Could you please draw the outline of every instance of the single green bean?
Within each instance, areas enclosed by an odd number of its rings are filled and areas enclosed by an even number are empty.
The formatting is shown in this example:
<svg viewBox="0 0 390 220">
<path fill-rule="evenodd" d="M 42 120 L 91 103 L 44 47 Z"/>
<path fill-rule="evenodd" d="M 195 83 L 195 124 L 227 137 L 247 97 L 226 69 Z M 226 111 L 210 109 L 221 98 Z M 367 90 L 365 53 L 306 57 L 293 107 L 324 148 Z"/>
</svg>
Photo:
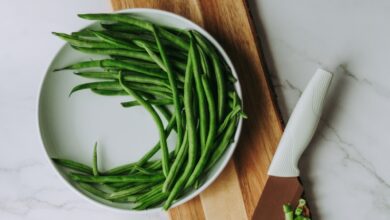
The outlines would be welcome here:
<svg viewBox="0 0 390 220">
<path fill-rule="evenodd" d="M 192 63 L 195 82 L 196 94 L 198 99 L 199 115 L 200 141 L 201 151 L 202 153 L 206 146 L 207 131 L 208 127 L 207 121 L 207 117 L 206 102 L 204 90 L 201 79 L 201 75 L 199 57 L 199 53 L 197 50 L 195 42 L 194 41 L 194 45 L 190 51 L 190 55 Z M 193 38 L 190 40 L 193 41 Z"/>
<path fill-rule="evenodd" d="M 64 33 L 61 33 L 51 32 L 55 35 L 66 41 L 70 44 L 77 47 L 92 48 L 107 48 L 105 49 L 112 48 L 124 48 L 122 47 L 118 47 L 108 44 L 104 42 L 94 40 L 88 39 L 90 40 L 83 39 L 76 36 L 68 35 Z"/>
<path fill-rule="evenodd" d="M 93 166 L 92 167 L 94 177 L 95 176 L 99 176 L 98 165 L 97 150 L 97 142 L 95 142 L 93 153 L 93 164 L 92 162 Z"/>
<path fill-rule="evenodd" d="M 162 190 L 164 192 L 169 192 L 173 184 L 175 179 L 177 176 L 179 171 L 182 167 L 187 155 L 188 149 L 188 144 L 187 140 L 188 136 L 188 132 L 185 132 L 185 134 L 183 140 L 182 145 L 179 149 L 178 153 L 172 165 L 169 173 L 166 179 L 165 180 Z"/>
<path fill-rule="evenodd" d="M 127 93 L 124 91 L 111 90 L 95 89 L 91 89 L 92 92 L 99 95 L 108 96 L 127 96 Z"/>
<path fill-rule="evenodd" d="M 159 37 L 160 31 L 157 31 L 154 25 L 152 25 L 152 31 L 154 35 L 158 48 L 160 52 L 161 58 L 163 62 L 163 65 L 168 76 L 169 81 L 173 98 L 174 110 L 175 108 L 174 114 L 176 118 L 176 122 L 177 140 L 175 150 L 176 154 L 179 150 L 179 146 L 180 148 L 183 138 L 183 131 L 181 115 L 181 105 L 178 93 L 177 85 L 177 81 L 175 75 L 174 75 L 172 70 L 171 63 L 169 60 L 164 47 Z"/>
<path fill-rule="evenodd" d="M 76 173 L 71 173 L 70 176 L 71 179 L 78 182 L 93 183 L 147 183 L 158 182 L 165 179 L 164 175 L 157 175 L 153 176 L 147 175 L 138 175 L 118 176 L 94 176 L 84 175 Z"/>
<path fill-rule="evenodd" d="M 120 84 L 127 93 L 132 96 L 150 113 L 156 124 L 158 128 L 160 136 L 160 144 L 162 152 L 163 171 L 165 176 L 167 176 L 169 171 L 169 157 L 167 144 L 166 139 L 167 138 L 164 129 L 163 124 L 159 116 L 153 107 L 148 103 L 132 89 L 123 83 L 122 74 L 121 75 L 119 79 Z"/>
<path fill-rule="evenodd" d="M 73 170 L 76 171 L 88 174 L 92 174 L 93 172 L 91 167 L 87 165 L 71 160 L 56 158 L 52 158 L 53 161 L 57 164 L 62 166 Z"/>
<path fill-rule="evenodd" d="M 153 61 L 148 54 L 140 51 L 133 51 L 126 49 L 106 49 L 92 48 L 88 48 L 72 46 L 74 49 L 84 53 L 91 54 L 110 55 L 114 55 L 127 57 L 141 60 L 148 61 Z"/>
<path fill-rule="evenodd" d="M 116 81 L 100 81 L 98 82 L 94 82 L 81 84 L 74 87 L 71 91 L 69 95 L 70 96 L 75 92 L 82 90 L 88 89 L 105 90 L 121 91 L 123 90 L 120 84 Z M 151 94 L 155 94 L 160 95 L 165 94 L 169 97 L 170 97 L 169 92 L 171 92 L 167 88 L 149 84 L 130 84 L 129 86 L 133 89 L 137 91 L 143 91 L 147 92 Z"/>
<path fill-rule="evenodd" d="M 168 105 L 173 104 L 173 101 L 170 99 L 148 99 L 146 101 L 153 105 Z M 126 107 L 131 107 L 140 105 L 141 104 L 137 101 L 130 101 L 126 102 L 122 102 L 121 104 L 122 106 L 128 108 Z"/>
<path fill-rule="evenodd" d="M 137 26 L 130 25 L 119 23 L 100 23 L 101 26 L 105 29 L 113 31 L 123 31 L 131 33 L 143 33 L 148 32 L 144 30 L 146 29 L 140 28 Z"/>
<path fill-rule="evenodd" d="M 155 77 L 147 76 L 133 72 L 123 72 L 125 73 L 124 80 L 130 82 L 136 82 L 140 83 L 153 84 L 158 86 L 162 86 L 167 88 L 171 88 L 170 87 L 168 80 L 156 78 Z M 80 72 L 75 72 L 76 75 L 87 78 L 102 79 L 112 79 L 119 80 L 119 71 L 109 71 L 104 72 L 92 71 L 82 71 Z"/>
</svg>

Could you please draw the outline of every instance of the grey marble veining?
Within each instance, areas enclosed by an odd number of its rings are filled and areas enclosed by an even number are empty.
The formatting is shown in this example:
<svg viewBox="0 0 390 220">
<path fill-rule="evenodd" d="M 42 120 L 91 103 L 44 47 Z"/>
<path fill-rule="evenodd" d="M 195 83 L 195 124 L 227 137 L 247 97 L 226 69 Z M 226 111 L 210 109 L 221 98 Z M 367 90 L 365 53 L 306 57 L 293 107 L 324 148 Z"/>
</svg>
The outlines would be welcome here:
<svg viewBox="0 0 390 220">
<path fill-rule="evenodd" d="M 390 72 L 388 67 L 390 46 L 390 2 L 383 0 L 373 1 L 365 0 L 315 1 L 309 0 L 287 1 L 249 0 L 260 35 L 283 118 L 287 121 L 303 89 L 317 67 L 321 66 L 335 73 L 327 104 L 316 135 L 300 163 L 302 177 L 315 219 L 326 220 L 363 219 L 390 220 L 390 116 Z M 39 0 L 31 4 L 14 1 L 0 1 L 1 14 L 0 26 L 4 31 L 0 36 L 0 66 L 2 79 L 0 83 L 0 219 L 103 219 L 168 219 L 163 212 L 147 215 L 131 215 L 121 212 L 115 212 L 91 204 L 80 197 L 62 183 L 45 159 L 39 138 L 36 123 L 36 102 L 41 79 L 51 59 L 62 43 L 49 34 L 54 30 L 70 31 L 80 26 L 80 21 L 74 17 L 78 12 L 111 11 L 108 1 L 67 1 Z"/>
</svg>

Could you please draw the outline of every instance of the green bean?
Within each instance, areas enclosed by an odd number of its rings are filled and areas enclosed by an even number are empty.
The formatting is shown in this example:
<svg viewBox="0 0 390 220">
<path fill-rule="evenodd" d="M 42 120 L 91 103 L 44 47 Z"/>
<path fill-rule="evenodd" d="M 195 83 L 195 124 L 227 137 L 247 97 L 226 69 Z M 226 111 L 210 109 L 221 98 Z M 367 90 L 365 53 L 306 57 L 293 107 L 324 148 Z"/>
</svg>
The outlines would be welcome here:
<svg viewBox="0 0 390 220">
<path fill-rule="evenodd" d="M 188 149 L 188 141 L 187 143 L 188 132 L 185 132 L 185 134 L 183 140 L 182 145 L 179 149 L 177 156 L 174 161 L 172 165 L 169 173 L 166 179 L 165 180 L 162 190 L 164 192 L 169 192 L 174 181 L 180 169 L 183 165 L 184 162 L 187 155 Z"/>
<path fill-rule="evenodd" d="M 148 166 L 145 166 L 149 169 L 154 170 L 161 170 L 162 166 L 162 164 L 161 160 L 157 160 L 159 161 L 156 161 Z"/>
<path fill-rule="evenodd" d="M 135 18 L 128 14 L 122 13 L 113 14 L 105 13 L 96 13 L 94 14 L 79 14 L 78 16 L 81 18 L 89 20 L 90 20 L 111 21 L 124 23 L 125 24 L 133 25 L 146 30 L 151 31 L 151 23 L 146 21 Z"/>
<path fill-rule="evenodd" d="M 159 98 L 166 99 L 172 98 L 170 97 L 172 96 L 166 93 L 154 90 L 153 87 L 150 91 L 150 86 L 139 85 L 133 86 L 135 85 L 131 86 L 136 90 L 137 90 L 140 95 L 143 95 L 147 94 L 155 96 Z M 126 96 L 128 95 L 126 91 L 122 90 L 118 90 L 104 89 L 91 88 L 91 91 L 97 94 L 107 96 Z"/>
<path fill-rule="evenodd" d="M 225 118 L 223 122 L 219 127 L 217 131 L 217 134 L 218 136 L 222 134 L 225 130 L 225 129 L 232 118 L 234 117 L 240 112 L 241 108 L 241 107 L 237 105 L 238 106 L 235 106 L 232 110 Z"/>
<path fill-rule="evenodd" d="M 119 166 L 111 169 L 105 172 L 104 171 L 104 175 L 117 175 L 125 173 L 133 169 L 133 168 L 136 164 L 136 162 L 132 163 L 131 163 Z"/>
<path fill-rule="evenodd" d="M 55 163 L 62 166 L 73 170 L 76 171 L 88 174 L 92 174 L 93 173 L 92 168 L 87 165 L 71 160 L 56 158 L 51 158 Z"/>
<path fill-rule="evenodd" d="M 153 105 L 168 105 L 173 104 L 172 100 L 170 99 L 150 99 L 146 100 L 146 101 Z M 130 101 L 126 102 L 123 102 L 120 104 L 124 107 L 131 107 L 140 105 L 141 104 L 137 101 Z"/>
<path fill-rule="evenodd" d="M 154 185 L 151 189 L 151 190 L 147 192 L 142 195 L 137 197 L 136 201 L 139 202 L 145 201 L 147 199 L 151 196 L 156 195 L 154 194 L 158 193 L 162 191 L 163 184 L 161 183 Z"/>
<path fill-rule="evenodd" d="M 106 90 L 121 91 L 123 90 L 119 83 L 116 81 L 100 81 L 98 82 L 94 82 L 81 84 L 74 87 L 71 91 L 69 95 L 70 96 L 75 92 L 82 90 L 89 89 Z M 143 91 L 147 92 L 151 94 L 156 94 L 157 92 L 157 95 L 167 94 L 168 97 L 170 97 L 169 92 L 171 92 L 167 88 L 154 85 L 150 84 L 132 84 L 128 86 L 137 91 Z"/>
<path fill-rule="evenodd" d="M 109 90 L 95 89 L 91 89 L 92 92 L 99 95 L 108 96 L 124 96 L 126 95 L 127 97 L 127 93 L 124 91 Z"/>
<path fill-rule="evenodd" d="M 107 196 L 108 197 L 107 193 L 104 192 L 90 185 L 90 184 L 80 182 L 76 184 L 79 186 L 79 187 L 87 192 L 92 194 L 96 196 L 105 200 L 108 200 Z"/>
<path fill-rule="evenodd" d="M 160 68 L 166 72 L 167 72 L 167 70 L 163 62 L 159 57 L 158 55 L 154 53 L 154 52 L 147 43 L 143 42 L 144 41 L 135 40 L 134 43 L 138 46 L 144 49 L 150 57 Z"/>
<path fill-rule="evenodd" d="M 153 65 L 152 65 L 145 63 L 137 63 L 133 61 L 128 60 L 124 61 L 122 60 L 102 59 L 104 60 L 85 61 L 73 64 L 62 68 L 56 69 L 53 71 L 68 70 L 76 70 L 85 68 L 104 67 L 111 67 L 128 70 L 137 72 L 142 73 L 149 76 L 152 76 L 160 78 L 166 78 L 166 74 L 160 70 L 159 71 L 158 65 L 156 70 L 154 63 Z"/>
<path fill-rule="evenodd" d="M 203 87 L 205 90 L 206 97 L 208 102 L 208 106 L 210 115 L 209 131 L 207 139 L 206 144 L 205 150 L 203 151 L 199 160 L 194 170 L 188 180 L 186 184 L 186 188 L 194 184 L 194 183 L 202 172 L 206 165 L 211 153 L 212 149 L 213 146 L 215 142 L 216 132 L 217 115 L 212 91 L 207 79 L 207 75 L 202 75 L 202 79 Z"/>
<path fill-rule="evenodd" d="M 109 35 L 112 37 L 118 38 L 126 41 L 141 40 L 149 42 L 153 45 L 155 43 L 154 38 L 153 36 L 149 35 L 141 34 L 137 34 L 127 33 L 115 31 L 98 31 Z M 157 49 L 156 47 L 153 48 Z"/>
<path fill-rule="evenodd" d="M 138 51 L 132 51 L 125 49 L 105 49 L 91 48 L 87 48 L 72 46 L 72 48 L 81 52 L 89 54 L 111 55 L 123 56 L 126 57 L 143 60 L 146 61 L 153 61 L 149 56 L 147 53 L 145 53 Z"/>
<path fill-rule="evenodd" d="M 141 83 L 152 84 L 165 87 L 170 89 L 170 86 L 168 80 L 162 79 L 158 79 L 154 77 L 147 76 L 133 72 L 123 72 L 127 74 L 124 76 L 124 80 L 130 82 L 136 82 Z M 89 71 L 83 71 L 81 72 L 75 72 L 76 75 L 87 78 L 102 79 L 113 79 L 118 80 L 119 78 L 119 71 L 114 72 L 114 71 L 107 72 Z"/>
<path fill-rule="evenodd" d="M 87 38 L 85 39 L 94 39 L 95 41 L 96 37 L 90 30 L 92 30 L 87 28 L 82 30 L 81 30 L 77 32 L 73 32 L 72 31 L 71 36 L 78 37 L 83 39 Z"/>
<path fill-rule="evenodd" d="M 180 48 L 186 51 L 188 50 L 189 46 L 188 42 L 187 42 L 181 38 L 176 35 L 173 34 L 163 28 L 159 27 L 158 30 L 165 39 L 173 43 L 179 47 Z"/>
<path fill-rule="evenodd" d="M 223 71 L 222 70 L 220 59 L 214 47 L 199 33 L 195 31 L 192 31 L 192 33 L 196 39 L 201 48 L 208 54 L 210 55 L 213 66 L 214 71 L 216 78 L 217 87 L 218 107 L 218 122 L 222 121 L 224 114 L 226 102 L 226 87 L 224 79 Z"/>
<path fill-rule="evenodd" d="M 97 142 L 95 142 L 93 153 L 93 164 L 92 162 L 93 166 L 92 167 L 94 177 L 95 176 L 99 176 L 98 166 L 97 155 Z"/>
<path fill-rule="evenodd" d="M 132 195 L 121 199 L 113 200 L 111 201 L 118 203 L 130 203 L 128 202 L 132 203 L 136 202 L 136 197 L 137 199 L 136 195 Z"/>
<path fill-rule="evenodd" d="M 119 79 L 120 84 L 127 93 L 132 96 L 150 113 L 156 124 L 158 128 L 160 136 L 160 144 L 162 152 L 163 171 L 165 176 L 167 176 L 169 171 L 169 160 L 168 149 L 166 141 L 166 135 L 164 129 L 163 124 L 160 118 L 157 113 L 149 103 L 148 103 L 132 89 L 124 84 L 122 78 L 122 73 Z"/>
<path fill-rule="evenodd" d="M 52 34 L 53 34 L 68 42 L 69 43 L 74 46 L 88 48 L 107 48 L 120 48 L 122 47 L 118 47 L 105 43 L 105 42 L 90 40 L 83 39 L 76 36 L 68 35 L 64 33 L 60 33 L 52 32 Z"/>
<path fill-rule="evenodd" d="M 149 175 L 156 175 L 156 172 L 153 172 L 149 170 L 146 168 L 140 167 L 142 166 L 135 165 L 134 167 L 134 171 L 135 170 L 142 174 Z"/>
<path fill-rule="evenodd" d="M 158 182 L 164 179 L 164 175 L 156 175 L 152 176 L 148 175 L 138 175 L 118 176 L 94 176 L 84 175 L 76 173 L 71 173 L 70 176 L 71 179 L 78 182 L 93 183 L 147 183 Z"/>
<path fill-rule="evenodd" d="M 107 184 L 97 184 L 95 187 L 99 190 L 100 190 L 106 193 L 111 193 L 116 191 L 122 188 L 115 187 Z"/>
<path fill-rule="evenodd" d="M 101 13 L 99 14 L 79 14 L 78 17 L 86 19 L 91 20 L 112 21 L 119 22 L 139 27 L 149 31 L 152 31 L 152 25 L 150 22 L 138 19 L 128 14 L 107 14 Z M 178 46 L 183 49 L 186 50 L 190 47 L 189 46 L 187 42 L 179 37 L 171 33 L 163 28 L 159 27 L 159 31 L 160 31 L 162 36 L 169 41 L 170 41 Z"/>
<path fill-rule="evenodd" d="M 177 197 L 181 191 L 188 178 L 191 174 L 196 162 L 198 144 L 197 141 L 197 135 L 195 121 L 193 111 L 193 96 L 192 92 L 193 82 L 192 61 L 193 59 L 190 54 L 188 61 L 187 68 L 185 76 L 184 99 L 184 104 L 187 130 L 188 134 L 188 161 L 183 173 L 178 180 L 177 180 L 164 204 L 164 209 L 168 209 L 172 203 Z M 194 46 L 192 40 L 190 46 L 190 51 L 192 51 Z"/>
<path fill-rule="evenodd" d="M 145 50 L 158 66 L 163 70 L 169 74 L 168 71 L 172 72 L 172 68 L 170 66 L 166 67 L 165 61 L 166 61 L 168 57 L 168 53 L 164 51 L 164 57 L 166 58 L 164 61 L 163 55 L 161 55 L 163 59 L 160 58 L 154 51 L 155 51 L 150 44 L 144 41 L 140 40 L 133 40 L 134 43 Z M 174 69 L 176 69 L 180 71 L 185 71 L 186 66 L 185 65 L 185 64 L 181 62 L 174 58 L 173 59 L 170 63 L 176 68 Z M 156 40 L 158 47 L 157 52 L 161 53 L 160 46 L 162 46 L 161 40 Z M 182 83 L 184 80 L 183 78 Z M 169 70 L 167 69 L 170 68 Z"/>
<path fill-rule="evenodd" d="M 227 127 L 226 131 L 223 135 L 223 136 L 219 142 L 219 144 L 213 152 L 213 153 L 210 158 L 210 160 L 207 165 L 205 171 L 206 172 L 211 169 L 223 154 L 228 146 L 229 146 L 232 140 L 232 135 L 233 137 L 236 126 L 237 122 L 237 117 L 234 117 L 230 122 L 228 127 Z"/>
<path fill-rule="evenodd" d="M 210 69 L 208 65 L 208 61 L 207 60 L 206 55 L 202 49 L 198 44 L 197 47 L 197 48 L 199 52 L 200 63 L 202 68 L 203 73 L 209 77 L 210 77 Z"/>
<path fill-rule="evenodd" d="M 152 185 L 150 184 L 142 184 L 140 185 L 139 185 L 126 189 L 109 194 L 107 198 L 111 200 L 112 199 L 120 199 L 128 196 L 133 195 L 142 191 L 143 190 L 147 189 Z"/>
<path fill-rule="evenodd" d="M 151 197 L 147 200 L 143 202 L 136 205 L 133 209 L 138 210 L 142 210 L 159 204 L 163 202 L 168 196 L 168 194 L 166 193 L 158 193 Z"/>
<path fill-rule="evenodd" d="M 152 25 L 152 31 L 154 35 L 163 63 L 163 65 L 168 76 L 169 82 L 170 82 L 171 90 L 173 98 L 174 109 L 175 109 L 174 113 L 176 118 L 177 140 L 176 146 L 175 149 L 175 153 L 177 153 L 181 144 L 183 137 L 183 132 L 181 114 L 181 104 L 179 98 L 177 87 L 176 77 L 174 75 L 171 66 L 171 64 L 168 58 L 164 47 L 161 42 L 159 35 L 160 32 L 155 29 L 154 25 Z"/>
<path fill-rule="evenodd" d="M 135 45 L 127 41 L 122 40 L 120 39 L 114 38 L 107 34 L 103 32 L 93 31 L 91 31 L 96 37 L 112 46 L 111 48 L 116 47 L 118 48 L 122 48 L 134 51 L 140 51 L 140 49 Z"/>
<path fill-rule="evenodd" d="M 123 31 L 133 33 L 143 33 L 147 32 L 145 29 L 130 25 L 118 23 L 110 24 L 100 23 L 101 26 L 105 29 L 113 31 Z"/>
<path fill-rule="evenodd" d="M 199 59 L 199 55 L 196 46 L 195 42 L 194 41 L 194 45 L 190 51 L 191 55 L 189 56 L 191 57 L 195 81 L 196 94 L 198 99 L 199 115 L 200 142 L 201 150 L 203 152 L 204 149 L 206 145 L 207 131 L 207 125 L 206 102 L 205 95 L 201 79 L 201 75 Z"/>
</svg>

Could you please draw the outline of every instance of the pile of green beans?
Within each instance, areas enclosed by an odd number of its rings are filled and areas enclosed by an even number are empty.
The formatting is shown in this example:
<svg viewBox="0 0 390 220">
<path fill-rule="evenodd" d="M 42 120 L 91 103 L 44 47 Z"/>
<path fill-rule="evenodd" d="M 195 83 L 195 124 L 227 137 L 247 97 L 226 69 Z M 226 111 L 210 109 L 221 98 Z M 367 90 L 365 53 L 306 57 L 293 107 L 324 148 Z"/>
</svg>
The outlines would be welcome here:
<svg viewBox="0 0 390 220">
<path fill-rule="evenodd" d="M 132 204 L 132 209 L 146 209 L 162 205 L 167 210 L 176 201 L 188 191 L 198 188 L 233 140 L 239 119 L 246 116 L 242 111 L 241 102 L 234 87 L 235 79 L 223 58 L 210 42 L 199 33 L 193 30 L 182 30 L 158 25 L 128 14 L 80 14 L 80 18 L 102 22 L 99 28 L 89 28 L 69 34 L 57 33 L 53 34 L 68 42 L 72 48 L 82 53 L 102 55 L 107 58 L 82 61 L 55 70 L 73 70 L 75 75 L 95 81 L 74 86 L 69 95 L 84 90 L 89 90 L 96 94 L 104 96 L 130 96 L 132 100 L 120 103 L 122 107 L 128 108 L 141 105 L 152 117 L 159 132 L 160 139 L 144 156 L 137 161 L 104 171 L 98 168 L 97 143 L 93 149 L 92 167 L 72 160 L 53 157 L 54 162 L 64 168 L 70 180 L 74 181 L 80 190 L 111 202 Z M 174 129 L 177 135 L 177 141 L 171 152 L 166 139 Z M 160 150 L 162 159 L 150 159 Z"/>
</svg>

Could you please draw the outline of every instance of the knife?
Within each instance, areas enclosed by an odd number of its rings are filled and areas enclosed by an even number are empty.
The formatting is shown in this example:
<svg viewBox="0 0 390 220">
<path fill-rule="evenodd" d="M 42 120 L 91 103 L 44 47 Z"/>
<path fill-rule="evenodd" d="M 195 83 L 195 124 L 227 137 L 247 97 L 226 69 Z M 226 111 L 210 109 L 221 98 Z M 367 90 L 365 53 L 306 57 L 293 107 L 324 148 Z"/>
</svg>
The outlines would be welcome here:
<svg viewBox="0 0 390 220">
<path fill-rule="evenodd" d="M 310 142 L 314 134 L 318 124 L 324 104 L 325 98 L 332 78 L 332 74 L 322 69 L 318 69 L 308 84 L 291 115 L 278 146 L 269 168 L 268 173 L 268 178 L 253 216 L 252 220 L 284 220 L 284 214 L 282 208 L 284 204 L 291 204 L 294 208 L 303 194 L 303 187 L 299 179 L 298 161 L 304 151 Z"/>
</svg>

